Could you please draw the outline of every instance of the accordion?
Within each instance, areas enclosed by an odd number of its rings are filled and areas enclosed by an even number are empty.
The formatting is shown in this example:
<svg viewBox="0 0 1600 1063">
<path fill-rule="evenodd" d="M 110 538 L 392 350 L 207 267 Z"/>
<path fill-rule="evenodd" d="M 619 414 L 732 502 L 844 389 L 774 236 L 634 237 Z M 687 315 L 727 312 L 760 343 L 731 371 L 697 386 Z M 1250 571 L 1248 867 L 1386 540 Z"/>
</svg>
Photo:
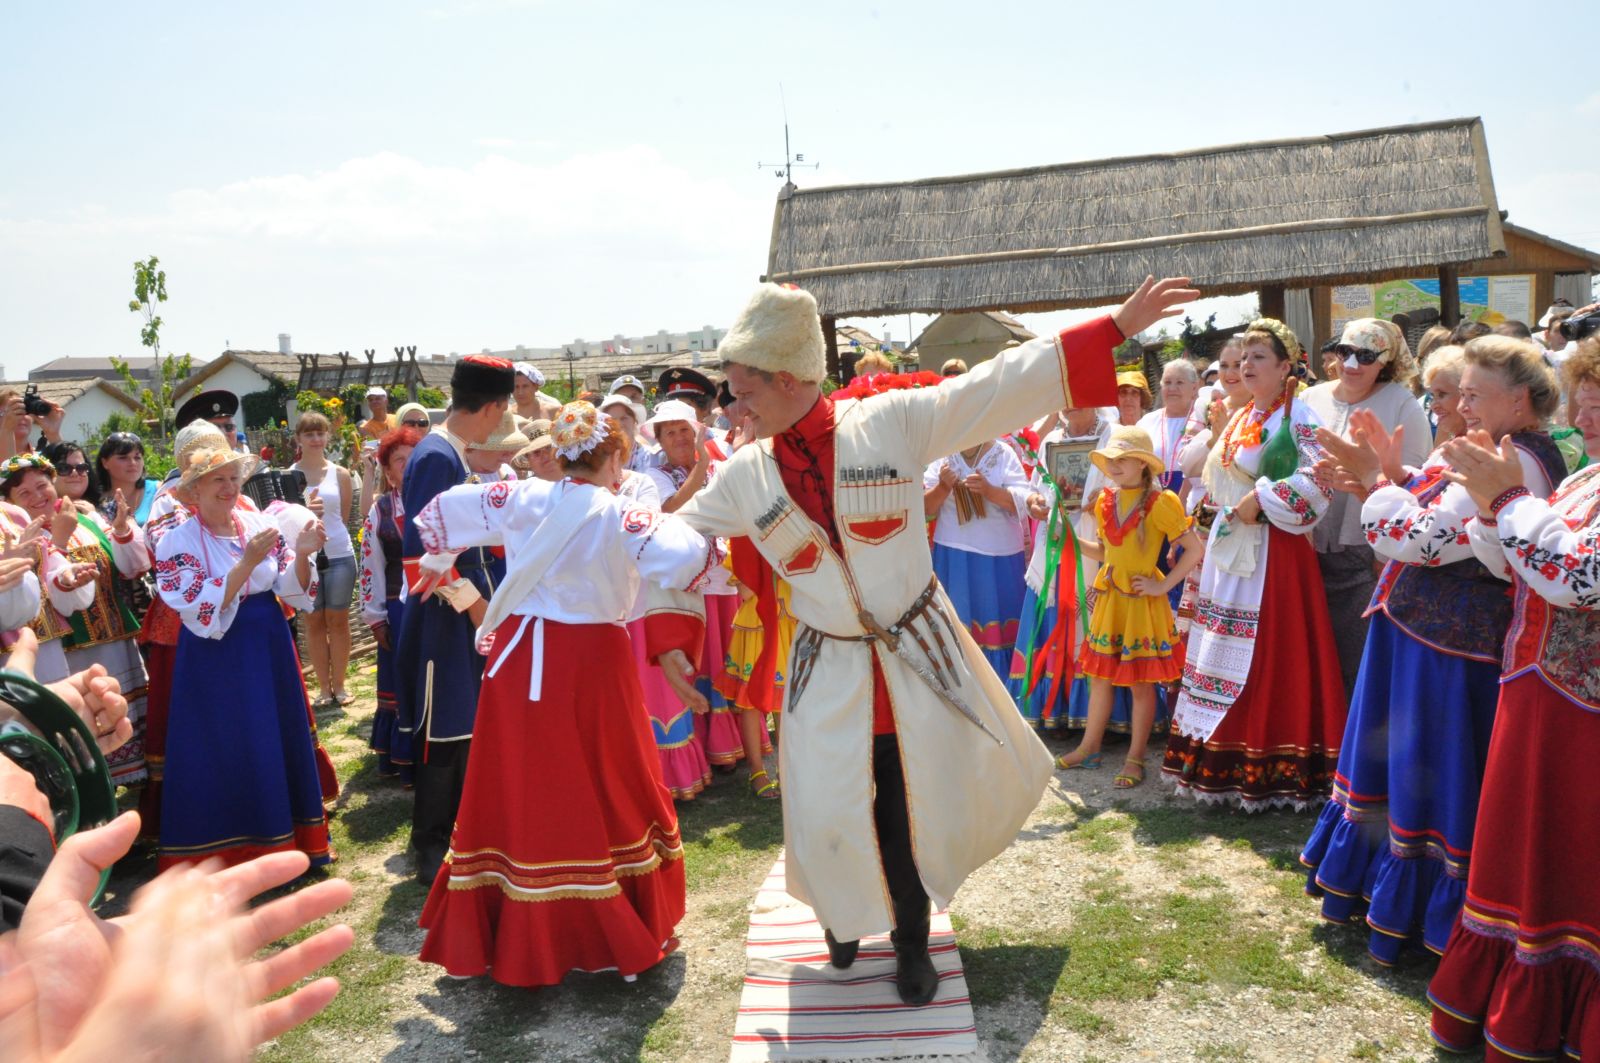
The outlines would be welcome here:
<svg viewBox="0 0 1600 1063">
<path fill-rule="evenodd" d="M 278 501 L 304 506 L 306 479 L 304 473 L 298 470 L 264 469 L 247 478 L 243 486 L 244 493 L 254 501 L 259 509 L 264 511 L 271 502 Z"/>
</svg>

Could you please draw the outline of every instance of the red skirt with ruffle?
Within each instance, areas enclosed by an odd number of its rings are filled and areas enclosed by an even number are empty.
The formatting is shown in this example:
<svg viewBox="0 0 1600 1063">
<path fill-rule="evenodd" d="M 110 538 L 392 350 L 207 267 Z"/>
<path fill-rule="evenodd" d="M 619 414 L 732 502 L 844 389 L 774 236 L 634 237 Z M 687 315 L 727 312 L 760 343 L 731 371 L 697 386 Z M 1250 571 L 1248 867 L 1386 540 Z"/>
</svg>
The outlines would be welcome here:
<svg viewBox="0 0 1600 1063">
<path fill-rule="evenodd" d="M 1484 1040 L 1486 1061 L 1544 1059 L 1563 1051 L 1573 1058 L 1600 1059 L 1600 801 L 1595 800 L 1594 772 L 1600 761 L 1600 715 L 1571 702 L 1531 672 L 1503 684 L 1487 762 L 1464 907 L 1430 987 L 1433 1038 L 1449 1050 L 1466 1050 Z"/>
<path fill-rule="evenodd" d="M 540 700 L 528 700 L 534 630 L 532 622 L 495 676 L 484 675 L 464 790 L 449 853 L 426 902 L 419 924 L 428 931 L 419 957 L 458 975 L 490 974 L 497 982 L 519 986 L 556 985 L 571 971 L 638 973 L 656 965 L 673 946 L 672 932 L 686 910 L 681 841 L 671 797 L 664 784 L 625 629 L 611 625 L 574 625 L 546 621 Z M 496 632 L 497 645 L 508 645 L 524 618 L 512 616 Z"/>
</svg>

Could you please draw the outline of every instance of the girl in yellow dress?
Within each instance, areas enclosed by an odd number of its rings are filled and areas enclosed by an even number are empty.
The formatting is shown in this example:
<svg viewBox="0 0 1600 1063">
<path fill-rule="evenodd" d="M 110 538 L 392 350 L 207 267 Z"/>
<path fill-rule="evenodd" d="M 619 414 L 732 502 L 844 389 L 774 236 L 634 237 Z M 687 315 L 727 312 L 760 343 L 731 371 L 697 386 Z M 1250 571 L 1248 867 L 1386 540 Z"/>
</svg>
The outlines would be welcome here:
<svg viewBox="0 0 1600 1063">
<path fill-rule="evenodd" d="M 1155 686 L 1180 679 L 1183 655 L 1167 595 L 1201 559 L 1203 549 L 1175 493 L 1157 488 L 1157 479 L 1166 469 L 1154 452 L 1147 431 L 1126 424 L 1113 429 L 1105 448 L 1092 453 L 1092 460 L 1111 484 L 1084 504 L 1094 506 L 1097 541 L 1080 543 L 1084 555 L 1103 563 L 1096 579 L 1087 635 L 1079 649 L 1076 668 L 1090 680 L 1088 719 L 1079 747 L 1056 759 L 1060 769 L 1095 768 L 1101 764 L 1100 745 L 1113 708 L 1113 687 L 1131 687 L 1132 725 L 1128 757 L 1114 784 L 1118 789 L 1136 786 L 1143 781 L 1145 750 L 1155 711 Z M 1181 546 L 1184 554 L 1163 577 L 1156 561 L 1170 542 Z"/>
</svg>

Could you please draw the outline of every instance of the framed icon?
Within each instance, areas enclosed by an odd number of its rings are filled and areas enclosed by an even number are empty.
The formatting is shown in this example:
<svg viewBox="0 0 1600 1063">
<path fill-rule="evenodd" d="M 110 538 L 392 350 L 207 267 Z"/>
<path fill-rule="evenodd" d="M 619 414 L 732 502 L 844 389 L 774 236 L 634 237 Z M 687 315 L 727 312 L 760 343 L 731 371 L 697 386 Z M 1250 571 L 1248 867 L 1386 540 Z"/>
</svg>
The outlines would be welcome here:
<svg viewBox="0 0 1600 1063">
<path fill-rule="evenodd" d="M 1093 466 L 1091 456 L 1099 444 L 1095 438 L 1047 443 L 1045 461 L 1049 474 L 1057 485 L 1063 509 L 1069 513 L 1076 513 L 1082 508 L 1086 481 Z"/>
</svg>

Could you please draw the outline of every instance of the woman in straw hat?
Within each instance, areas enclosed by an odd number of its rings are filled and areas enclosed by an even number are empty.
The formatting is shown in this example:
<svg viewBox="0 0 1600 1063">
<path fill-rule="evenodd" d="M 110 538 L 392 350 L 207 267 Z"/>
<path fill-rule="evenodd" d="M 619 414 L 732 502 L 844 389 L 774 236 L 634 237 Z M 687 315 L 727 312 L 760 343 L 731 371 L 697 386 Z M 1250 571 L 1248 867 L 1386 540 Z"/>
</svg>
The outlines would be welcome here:
<svg viewBox="0 0 1600 1063">
<path fill-rule="evenodd" d="M 1311 470 L 1324 453 L 1314 434 L 1320 423 L 1309 407 L 1292 401 L 1301 348 L 1293 332 L 1275 319 L 1257 319 L 1243 334 L 1241 377 L 1253 398 L 1228 423 L 1203 472 L 1209 503 L 1217 508 L 1203 563 L 1196 614 L 1186 652 L 1185 673 L 1163 767 L 1182 793 L 1210 803 L 1236 803 L 1251 812 L 1283 804 L 1302 810 L 1323 800 L 1331 782 L 1345 720 L 1345 695 L 1315 555 L 1308 536 L 1327 510 L 1331 496 Z"/>
<path fill-rule="evenodd" d="M 107 759 L 114 781 L 122 785 L 140 784 L 148 777 L 144 749 L 147 673 L 135 640 L 140 625 L 132 610 L 116 597 L 113 576 L 138 577 L 151 565 L 141 529 L 132 521 L 133 506 L 117 491 L 117 517 L 109 525 L 90 505 L 56 494 L 56 470 L 41 456 L 18 455 L 0 467 L 0 496 L 24 513 L 27 521 L 43 520 L 52 550 L 64 555 L 75 568 L 68 576 L 76 601 L 69 603 L 66 595 L 52 598 L 69 629 L 60 637 L 67 673 L 84 671 L 97 666 L 117 681 L 128 703 L 128 718 L 134 729 L 133 738 Z"/>
<path fill-rule="evenodd" d="M 237 505 L 244 479 L 256 468 L 257 458 L 230 450 L 199 447 L 187 454 L 175 492 L 194 515 L 163 533 L 156 550 L 158 593 L 182 621 L 172 681 L 160 826 L 161 866 L 217 858 L 231 865 L 271 851 L 303 850 L 315 865 L 331 861 L 312 727 L 297 654 L 279 599 L 299 609 L 311 608 L 318 587 L 313 559 L 326 537 L 320 521 L 306 521 L 290 545 L 270 518 Z M 226 676 L 228 697 L 217 698 L 217 683 Z"/>
<path fill-rule="evenodd" d="M 1131 688 L 1133 707 L 1129 752 L 1114 786 L 1128 789 L 1144 781 L 1144 756 L 1156 709 L 1156 688 L 1176 681 L 1182 672 L 1182 656 L 1167 595 L 1200 559 L 1200 547 L 1176 494 L 1159 486 L 1166 465 L 1152 450 L 1148 431 L 1125 424 L 1114 429 L 1107 445 L 1090 456 L 1108 483 L 1090 502 L 1096 524 L 1096 540 L 1080 544 L 1085 555 L 1103 563 L 1096 579 L 1093 610 L 1077 659 L 1077 668 L 1088 677 L 1090 689 L 1089 715 L 1079 747 L 1056 760 L 1058 768 L 1097 768 L 1101 762 L 1100 744 L 1113 710 L 1113 687 Z M 1182 546 L 1184 553 L 1167 575 L 1159 571 L 1159 559 L 1170 543 Z"/>
<path fill-rule="evenodd" d="M 425 598 L 462 547 L 500 545 L 506 551 L 509 575 L 491 599 L 477 638 L 489 656 L 478 704 L 475 739 L 448 856 L 434 883 L 420 920 L 427 933 L 420 956 L 458 976 L 487 974 L 505 985 L 557 985 L 571 970 L 615 971 L 630 981 L 674 949 L 673 929 L 685 911 L 683 851 L 671 797 L 663 785 L 624 624 L 634 606 L 641 576 L 676 587 L 696 587 L 716 563 L 713 545 L 679 521 L 613 494 L 631 445 L 612 420 L 581 401 L 564 407 L 552 435 L 568 478 L 453 487 L 429 502 L 413 519 L 426 553 L 415 594 Z"/>
</svg>

